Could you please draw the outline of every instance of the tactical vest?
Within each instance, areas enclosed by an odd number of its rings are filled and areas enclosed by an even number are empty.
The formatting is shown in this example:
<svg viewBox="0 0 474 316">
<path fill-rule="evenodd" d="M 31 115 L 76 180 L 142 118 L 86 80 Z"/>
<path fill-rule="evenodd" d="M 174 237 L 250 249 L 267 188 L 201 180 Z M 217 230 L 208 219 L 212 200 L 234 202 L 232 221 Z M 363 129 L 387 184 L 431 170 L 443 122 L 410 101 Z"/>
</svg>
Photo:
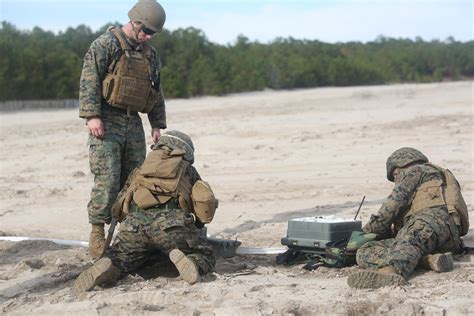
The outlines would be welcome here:
<svg viewBox="0 0 474 316">
<path fill-rule="evenodd" d="M 185 151 L 178 149 L 173 150 L 165 148 L 151 151 L 145 161 L 133 178 L 127 191 L 118 202 L 122 209 L 122 213 L 121 217 L 123 218 L 129 213 L 130 203 L 132 199 L 139 208 L 146 209 L 169 203 L 173 199 L 179 208 L 188 212 L 192 212 L 191 190 L 192 186 L 190 179 L 184 176 L 189 163 L 183 159 Z"/>
<path fill-rule="evenodd" d="M 118 28 L 108 28 L 119 41 L 122 52 L 118 61 L 114 60 L 110 65 L 106 76 L 102 83 L 102 94 L 107 103 L 112 106 L 129 111 L 149 113 L 159 100 L 159 90 L 153 88 L 151 79 L 151 47 L 147 44 L 143 42 L 143 52 L 133 50 L 125 38 L 123 33 Z"/>
<path fill-rule="evenodd" d="M 460 187 L 458 182 L 450 170 L 441 168 L 441 167 L 428 163 L 426 164 L 443 173 L 445 178 L 445 183 L 443 186 L 443 181 L 438 179 L 428 181 L 420 185 L 417 189 L 410 207 L 403 217 L 404 219 L 413 214 L 426 210 L 427 208 L 446 205 L 449 213 L 453 218 L 456 224 L 462 229 L 460 231 L 461 237 L 468 233 L 469 227 L 468 209 L 461 193 Z"/>
</svg>

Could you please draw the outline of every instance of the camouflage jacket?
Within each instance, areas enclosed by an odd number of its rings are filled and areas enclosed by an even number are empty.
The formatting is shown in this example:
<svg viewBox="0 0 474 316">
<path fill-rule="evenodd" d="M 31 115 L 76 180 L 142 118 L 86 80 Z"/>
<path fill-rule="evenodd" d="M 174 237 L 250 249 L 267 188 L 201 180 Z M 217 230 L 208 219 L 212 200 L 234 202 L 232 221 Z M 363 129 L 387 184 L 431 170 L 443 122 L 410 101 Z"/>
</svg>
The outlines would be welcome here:
<svg viewBox="0 0 474 316">
<path fill-rule="evenodd" d="M 412 202 L 418 187 L 423 183 L 431 180 L 440 179 L 445 183 L 444 176 L 442 172 L 426 164 L 417 164 L 401 170 L 399 183 L 395 183 L 394 189 L 382 205 L 377 214 L 372 215 L 368 223 L 363 228 L 364 232 L 369 233 L 374 233 L 385 236 L 390 235 L 391 225 L 395 224 L 395 229 L 401 228 L 405 221 L 403 217 L 410 208 Z"/>
<path fill-rule="evenodd" d="M 80 106 L 79 107 L 79 117 L 84 118 L 95 116 L 101 116 L 101 111 L 108 106 L 102 96 L 102 83 L 107 74 L 108 68 L 113 61 L 119 59 L 122 52 L 119 41 L 112 32 L 108 31 L 94 41 L 85 55 L 80 82 L 79 95 Z M 148 115 L 149 122 L 152 128 L 158 128 L 162 129 L 166 128 L 166 122 L 165 103 L 161 93 L 160 101 Z M 161 89 L 160 79 L 161 63 L 154 48 L 152 46 L 152 76 L 151 80 Z M 137 50 L 142 49 L 139 45 Z"/>
</svg>

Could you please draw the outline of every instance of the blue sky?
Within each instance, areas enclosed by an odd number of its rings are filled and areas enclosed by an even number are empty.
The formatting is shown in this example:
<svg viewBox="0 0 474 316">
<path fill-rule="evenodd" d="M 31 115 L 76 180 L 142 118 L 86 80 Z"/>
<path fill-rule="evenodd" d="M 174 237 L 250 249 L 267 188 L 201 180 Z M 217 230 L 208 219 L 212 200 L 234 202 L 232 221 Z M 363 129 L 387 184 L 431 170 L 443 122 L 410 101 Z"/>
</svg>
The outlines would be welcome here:
<svg viewBox="0 0 474 316">
<path fill-rule="evenodd" d="M 460 41 L 473 40 L 474 25 L 473 20 L 474 8 L 472 0 L 314 0 L 259 0 L 203 0 L 160 0 L 167 13 L 165 28 L 172 30 L 182 27 L 192 26 L 203 30 L 209 40 L 220 44 L 233 43 L 240 33 L 252 40 L 257 40 L 264 43 L 279 37 L 293 37 L 299 39 L 319 40 L 324 42 L 371 41 L 381 34 L 388 37 L 416 39 L 417 35 L 425 40 L 439 39 L 444 41 L 449 35 Z M 0 20 L 9 21 L 21 29 L 28 30 L 36 26 L 56 32 L 82 24 L 88 25 L 95 31 L 108 22 L 118 21 L 125 24 L 128 20 L 127 12 L 137 2 L 135 0 L 0 0 Z"/>
</svg>

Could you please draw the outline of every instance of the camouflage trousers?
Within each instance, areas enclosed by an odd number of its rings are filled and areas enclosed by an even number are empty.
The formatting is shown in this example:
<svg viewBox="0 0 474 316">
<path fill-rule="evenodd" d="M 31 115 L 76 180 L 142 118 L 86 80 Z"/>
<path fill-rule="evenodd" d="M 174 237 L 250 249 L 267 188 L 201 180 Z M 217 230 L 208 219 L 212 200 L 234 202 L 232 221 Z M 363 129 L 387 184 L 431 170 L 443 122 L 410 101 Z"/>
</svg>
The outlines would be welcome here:
<svg viewBox="0 0 474 316">
<path fill-rule="evenodd" d="M 201 275 L 214 271 L 215 263 L 215 259 L 211 245 L 205 240 L 199 238 L 200 230 L 194 225 L 192 217 L 184 211 L 179 209 L 164 209 L 152 208 L 154 209 L 132 211 L 120 225 L 120 230 L 114 243 L 111 248 L 106 251 L 106 256 L 110 258 L 115 266 L 120 269 L 123 273 L 129 273 L 145 266 L 149 261 L 150 257 L 156 257 L 157 254 L 168 255 L 171 250 L 178 248 L 190 258 L 198 264 Z"/>
<path fill-rule="evenodd" d="M 89 220 L 91 224 L 109 223 L 111 219 L 111 207 L 115 201 L 118 193 L 125 183 L 128 177 L 132 171 L 143 163 L 146 154 L 145 139 L 143 127 L 141 120 L 138 114 L 133 114 L 129 117 L 122 111 L 111 109 L 103 109 L 101 118 L 104 124 L 105 135 L 103 140 L 90 136 L 88 140 L 90 169 L 94 176 L 94 184 L 91 194 L 91 198 L 87 206 L 88 210 Z"/>
<path fill-rule="evenodd" d="M 378 269 L 389 265 L 406 278 L 414 271 L 418 263 L 423 256 L 433 253 L 452 252 L 458 251 L 460 246 L 460 235 L 459 228 L 444 207 L 429 208 L 426 212 L 412 215 L 403 226 L 398 233 L 395 238 L 369 242 L 362 246 L 357 252 L 356 256 L 357 264 L 362 267 L 369 269 Z"/>
</svg>

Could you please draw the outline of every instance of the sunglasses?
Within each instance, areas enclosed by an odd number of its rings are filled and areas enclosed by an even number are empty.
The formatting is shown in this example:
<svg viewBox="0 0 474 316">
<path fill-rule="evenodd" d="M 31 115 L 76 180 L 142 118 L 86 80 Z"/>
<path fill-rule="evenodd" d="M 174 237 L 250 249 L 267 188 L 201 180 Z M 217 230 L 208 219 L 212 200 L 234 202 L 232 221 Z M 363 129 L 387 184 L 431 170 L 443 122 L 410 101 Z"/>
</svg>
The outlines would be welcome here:
<svg viewBox="0 0 474 316">
<path fill-rule="evenodd" d="M 141 31 L 145 34 L 151 36 L 155 34 L 157 32 L 154 32 L 154 31 L 150 29 L 145 27 L 146 26 L 142 26 Z"/>
</svg>

